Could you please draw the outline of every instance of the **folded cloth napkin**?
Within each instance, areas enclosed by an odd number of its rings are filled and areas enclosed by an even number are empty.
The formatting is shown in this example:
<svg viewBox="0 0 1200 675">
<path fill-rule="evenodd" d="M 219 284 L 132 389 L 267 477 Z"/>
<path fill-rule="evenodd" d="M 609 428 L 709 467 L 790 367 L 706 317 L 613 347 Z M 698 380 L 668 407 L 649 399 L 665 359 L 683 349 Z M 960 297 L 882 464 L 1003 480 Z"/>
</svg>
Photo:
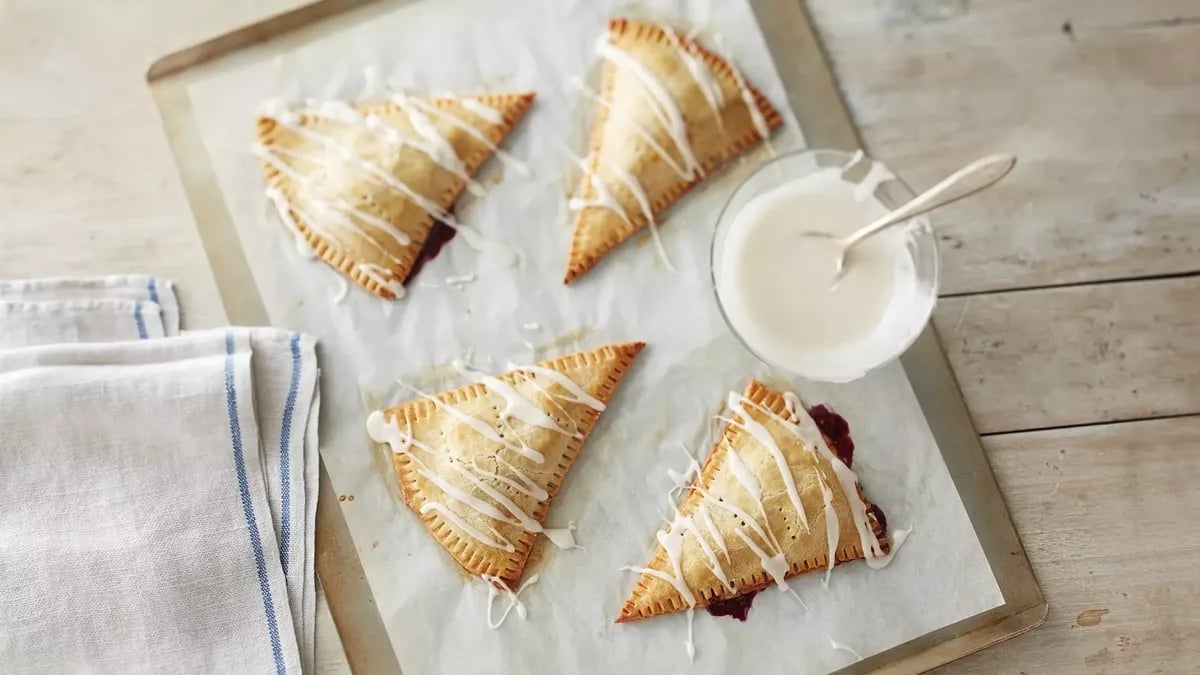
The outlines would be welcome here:
<svg viewBox="0 0 1200 675">
<path fill-rule="evenodd" d="M 178 335 L 180 327 L 179 307 L 173 284 L 168 280 L 142 275 L 114 275 L 94 278 L 73 278 L 61 277 L 19 280 L 0 280 L 0 302 L 17 301 L 35 302 L 42 301 L 119 300 L 147 303 L 142 305 L 142 312 L 150 334 L 146 337 L 154 337 L 150 328 L 151 316 L 156 311 L 162 326 L 162 334 L 168 336 Z M 141 337 L 135 334 L 127 338 L 123 333 L 113 338 L 85 336 L 81 339 L 74 339 L 67 333 L 51 342 L 108 341 Z M 134 304 L 128 304 L 132 310 L 124 315 L 132 319 Z M 122 325 L 122 328 L 136 328 L 136 324 Z"/>
<path fill-rule="evenodd" d="M 238 367 L 233 368 L 234 396 L 239 392 L 253 424 L 246 424 L 244 410 L 235 415 L 241 443 L 239 486 L 245 505 L 246 532 L 252 533 L 252 547 L 242 550 L 257 571 L 263 606 L 258 613 L 267 617 L 271 665 L 277 672 L 312 672 L 315 655 L 314 630 L 315 616 L 314 530 L 317 489 L 316 425 L 319 397 L 313 339 L 306 336 L 269 329 L 233 329 L 221 332 L 189 333 L 182 339 L 108 345 L 60 346 L 0 352 L 0 374 L 11 368 L 25 373 L 49 368 L 68 378 L 89 372 L 96 383 L 109 376 L 121 381 L 150 364 L 162 364 L 176 378 L 175 368 L 212 358 L 214 350 L 237 366 L 245 356 L 250 362 L 250 377 L 241 379 Z M 130 672 L 201 669 L 207 671 L 245 672 L 237 654 L 262 651 L 251 633 L 243 645 L 215 645 L 203 634 L 214 627 L 204 614 L 192 615 L 192 621 L 171 623 L 187 616 L 159 616 L 153 623 L 189 644 L 189 648 L 154 661 L 149 655 L 163 655 L 162 641 L 126 622 L 100 638 L 77 640 L 74 655 L 57 647 L 34 649 L 37 645 L 54 645 L 53 636 L 68 634 L 89 635 L 87 628 L 110 623 L 92 613 L 37 610 L 42 622 L 40 632 L 11 631 L 12 636 L 26 635 L 23 645 L 5 643 L 8 625 L 31 625 L 15 596 L 9 603 L 0 598 L 0 663 L 14 664 L 4 672 L 36 671 L 44 667 L 120 669 Z M 37 298 L 36 302 L 62 303 L 61 313 L 80 325 L 95 325 L 105 313 L 106 290 L 125 297 L 127 302 L 153 304 L 149 299 L 131 299 L 154 291 L 171 311 L 144 317 L 147 336 L 165 334 L 179 318 L 171 283 L 146 277 L 111 277 L 100 280 L 37 280 L 33 282 L 0 282 L 0 297 Z M 42 438 L 27 442 L 5 424 L 0 434 L 0 499 L 9 502 L 6 494 L 37 478 L 20 478 L 29 469 L 19 453 L 3 452 L 14 439 L 26 449 L 40 447 Z M 159 540 L 148 534 L 144 540 L 183 568 L 165 569 L 160 557 L 144 556 L 135 559 L 150 566 L 148 579 L 160 571 L 190 587 L 192 574 L 205 575 L 203 556 L 193 562 L 189 551 L 175 550 L 170 538 Z M 132 442 L 104 436 L 90 437 L 89 461 L 107 464 L 118 454 L 118 464 L 130 459 L 127 447 L 153 446 L 158 426 L 143 427 L 151 436 L 139 436 L 140 423 L 127 427 L 115 416 L 110 420 L 135 437 Z M 36 531 L 49 538 L 44 544 L 50 549 L 56 529 L 47 520 L 62 514 L 55 506 L 23 500 L 13 523 L 16 543 L 34 522 Z M 144 503 L 129 499 L 145 475 L 123 483 L 124 475 L 113 475 L 112 516 L 135 522 L 129 511 Z M 33 559 L 36 576 L 54 588 L 80 583 L 70 554 L 64 554 L 57 569 Z M 37 343 L 51 336 L 24 328 L 19 313 L 0 321 L 0 343 Z M 14 546 L 0 549 L 0 574 L 9 566 L 29 565 L 34 548 Z M 170 425 L 171 410 L 159 410 L 160 399 L 149 397 L 137 409 L 142 418 Z M 30 421 L 40 421 L 49 410 L 75 409 L 69 398 L 40 411 L 27 411 Z M 214 439 L 188 437 L 184 445 L 195 450 Z M 195 497 L 190 491 L 183 500 L 171 499 L 159 506 L 170 509 Z M 85 539 L 77 548 L 103 558 L 107 549 L 90 550 Z M 146 613 L 144 607 L 122 604 L 128 614 Z M 90 583 L 93 594 L 104 594 L 105 582 Z M 202 501 L 192 515 L 209 520 Z M 228 452 L 229 440 L 216 443 L 216 453 Z M 8 530 L 0 517 L 0 541 L 7 541 Z M 73 301 L 51 300 L 57 292 L 77 298 Z M 246 616 L 230 616 L 223 625 L 231 627 Z M 121 570 L 136 579 L 143 571 L 131 567 Z M 0 402 L 6 393 L 4 375 L 0 375 Z M 88 514 L 103 519 L 105 511 L 88 508 Z M 174 487 L 187 492 L 194 477 Z M 70 392 L 68 379 L 58 391 L 60 397 Z M 124 655 L 112 662 L 100 652 Z M 213 415 L 213 401 L 208 399 L 206 415 Z M 169 386 L 152 377 L 149 386 Z M 69 575 L 70 583 L 58 583 L 63 572 Z M 113 570 L 120 570 L 120 560 L 110 562 Z M 277 590 L 280 574 L 286 594 Z M 130 401 L 114 399 L 117 409 Z M 265 522 L 273 537 L 262 534 Z M 128 597 L 113 586 L 109 592 Z M 201 482 L 201 493 L 210 486 Z M 293 667 L 298 652 L 299 666 Z"/>
<path fill-rule="evenodd" d="M 259 431 L 252 399 L 252 354 L 249 335 L 229 332 L 170 340 L 38 347 L 0 353 L 0 530 L 0 572 L 8 589 L 0 599 L 0 645 L 6 672 L 98 670 L 108 672 L 300 672 L 299 652 L 290 613 L 281 607 L 288 597 L 265 493 L 263 472 L 255 446 Z"/>
<path fill-rule="evenodd" d="M 318 480 L 317 425 L 319 394 L 314 340 L 310 336 L 271 329 L 240 329 L 248 332 L 253 353 L 252 362 L 254 406 L 258 421 L 260 462 L 263 466 L 266 494 L 277 539 L 280 562 L 285 577 L 291 613 L 306 672 L 311 672 L 315 651 L 315 604 L 314 535 Z M 185 332 L 185 338 L 194 334 Z"/>
<path fill-rule="evenodd" d="M 161 306 L 149 301 L 97 298 L 89 299 L 26 301 L 8 301 L 0 299 L 0 349 L 64 342 L 105 342 L 165 337 Z"/>
</svg>

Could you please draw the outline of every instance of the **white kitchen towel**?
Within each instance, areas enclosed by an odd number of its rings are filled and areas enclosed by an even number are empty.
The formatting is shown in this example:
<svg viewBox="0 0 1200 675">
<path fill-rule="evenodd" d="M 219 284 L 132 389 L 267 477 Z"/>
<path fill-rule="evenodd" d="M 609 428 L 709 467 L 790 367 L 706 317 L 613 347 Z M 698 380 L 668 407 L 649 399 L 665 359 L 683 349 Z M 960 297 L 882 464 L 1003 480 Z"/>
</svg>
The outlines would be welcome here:
<svg viewBox="0 0 1200 675">
<path fill-rule="evenodd" d="M 160 305 L 150 301 L 106 298 L 87 299 L 31 300 L 0 300 L 0 349 L 14 348 L 62 342 L 105 342 L 159 338 L 166 334 Z"/>
<path fill-rule="evenodd" d="M 79 278 L 61 277 L 15 280 L 0 280 L 0 301 L 31 301 L 109 299 L 150 302 L 160 307 L 164 335 L 169 336 L 178 335 L 180 327 L 180 312 L 173 284 L 169 280 L 143 275 L 111 275 L 101 277 Z M 68 338 L 56 342 L 75 341 Z"/>
<path fill-rule="evenodd" d="M 308 488 L 315 488 L 316 448 L 317 383 L 318 379 L 314 338 L 298 333 L 263 328 L 239 329 L 249 333 L 252 350 L 254 404 L 259 425 L 259 443 L 267 496 L 279 548 L 279 556 L 288 591 L 288 600 L 306 673 L 311 672 L 315 651 L 315 604 L 303 601 L 307 595 L 315 593 L 312 565 L 316 494 Z"/>
<path fill-rule="evenodd" d="M 234 329 L 168 339 L 105 344 L 57 345 L 0 352 L 0 584 L 0 660 L 6 672 L 300 672 L 302 662 L 276 535 L 258 443 L 267 457 L 272 437 L 266 426 L 279 422 L 278 441 L 311 435 L 311 429 L 284 433 L 283 419 L 256 413 L 264 399 L 255 389 L 255 356 L 269 352 L 274 335 L 256 355 L 251 331 Z M 299 338 L 300 375 L 262 379 L 296 385 L 295 403 L 315 395 L 315 361 L 308 338 Z M 314 407 L 301 417 L 293 407 L 293 421 L 314 419 Z M 306 392 L 305 364 L 312 368 L 312 388 Z M 292 473 L 276 465 L 278 481 Z"/>
</svg>

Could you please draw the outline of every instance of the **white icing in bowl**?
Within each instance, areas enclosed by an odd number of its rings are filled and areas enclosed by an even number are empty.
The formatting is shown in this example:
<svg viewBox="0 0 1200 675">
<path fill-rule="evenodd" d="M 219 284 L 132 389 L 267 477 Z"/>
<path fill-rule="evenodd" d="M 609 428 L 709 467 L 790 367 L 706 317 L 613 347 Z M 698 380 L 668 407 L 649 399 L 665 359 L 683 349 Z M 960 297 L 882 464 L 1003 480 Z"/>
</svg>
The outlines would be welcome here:
<svg viewBox="0 0 1200 675">
<path fill-rule="evenodd" d="M 939 272 L 937 248 L 927 220 L 919 218 L 865 240 L 850 252 L 844 277 L 831 288 L 834 247 L 831 241 L 806 237 L 802 233 L 816 230 L 843 237 L 911 198 L 912 193 L 881 164 L 839 151 L 811 150 L 780 156 L 761 167 L 736 189 L 720 215 L 712 243 L 712 275 L 717 302 L 731 331 L 760 360 L 809 380 L 847 383 L 895 359 L 908 348 L 926 326 L 936 301 Z"/>
</svg>

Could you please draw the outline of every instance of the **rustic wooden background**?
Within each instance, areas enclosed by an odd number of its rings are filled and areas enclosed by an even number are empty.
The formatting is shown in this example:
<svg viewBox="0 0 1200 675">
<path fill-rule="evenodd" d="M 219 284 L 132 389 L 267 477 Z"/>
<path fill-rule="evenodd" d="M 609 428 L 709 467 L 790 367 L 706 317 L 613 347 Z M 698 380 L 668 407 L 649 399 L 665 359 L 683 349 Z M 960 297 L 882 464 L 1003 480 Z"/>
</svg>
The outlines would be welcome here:
<svg viewBox="0 0 1200 675">
<path fill-rule="evenodd" d="M 1192 536 L 1200 501 L 1200 1 L 1190 0 L 810 0 L 809 4 L 867 148 L 916 186 L 924 186 L 976 155 L 1002 149 L 1018 153 L 1022 164 L 1001 186 L 938 217 L 945 264 L 944 297 L 934 318 L 1050 605 L 1049 621 L 1036 631 L 943 669 L 948 673 L 1182 673 L 1200 669 L 1200 540 Z M 223 318 L 219 302 L 144 75 L 153 58 L 299 3 L 294 0 L 120 1 L 0 0 L 0 277 L 147 272 L 178 280 L 189 326 L 212 325 Z M 329 618 L 323 614 L 318 641 L 322 673 L 345 671 Z"/>
</svg>

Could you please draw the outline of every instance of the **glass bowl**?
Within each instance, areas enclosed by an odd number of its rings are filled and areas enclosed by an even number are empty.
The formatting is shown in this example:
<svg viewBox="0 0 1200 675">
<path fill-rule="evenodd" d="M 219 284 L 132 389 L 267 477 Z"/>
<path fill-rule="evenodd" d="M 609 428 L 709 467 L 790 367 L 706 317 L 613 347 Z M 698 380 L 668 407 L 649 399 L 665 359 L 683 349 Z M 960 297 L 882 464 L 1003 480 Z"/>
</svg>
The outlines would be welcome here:
<svg viewBox="0 0 1200 675">
<path fill-rule="evenodd" d="M 859 155 L 836 150 L 813 149 L 779 155 L 758 168 L 735 189 L 718 216 L 711 244 L 710 265 L 714 294 L 723 319 L 736 338 L 759 360 L 774 368 L 814 381 L 847 382 L 860 378 L 870 371 L 894 361 L 914 342 L 928 323 L 937 299 L 940 271 L 938 248 L 927 219 L 919 217 L 897 227 L 905 229 L 905 249 L 916 281 L 895 292 L 906 296 L 893 302 L 882 318 L 879 329 L 864 338 L 811 355 L 802 366 L 779 364 L 767 357 L 738 330 L 721 296 L 722 256 L 731 225 L 742 208 L 759 195 L 792 181 L 831 167 L 844 167 L 843 178 L 853 184 L 862 184 L 869 177 L 887 176 L 871 195 L 887 211 L 906 203 L 914 196 L 911 190 L 874 161 Z M 804 228 L 801 220 L 797 228 Z"/>
</svg>

